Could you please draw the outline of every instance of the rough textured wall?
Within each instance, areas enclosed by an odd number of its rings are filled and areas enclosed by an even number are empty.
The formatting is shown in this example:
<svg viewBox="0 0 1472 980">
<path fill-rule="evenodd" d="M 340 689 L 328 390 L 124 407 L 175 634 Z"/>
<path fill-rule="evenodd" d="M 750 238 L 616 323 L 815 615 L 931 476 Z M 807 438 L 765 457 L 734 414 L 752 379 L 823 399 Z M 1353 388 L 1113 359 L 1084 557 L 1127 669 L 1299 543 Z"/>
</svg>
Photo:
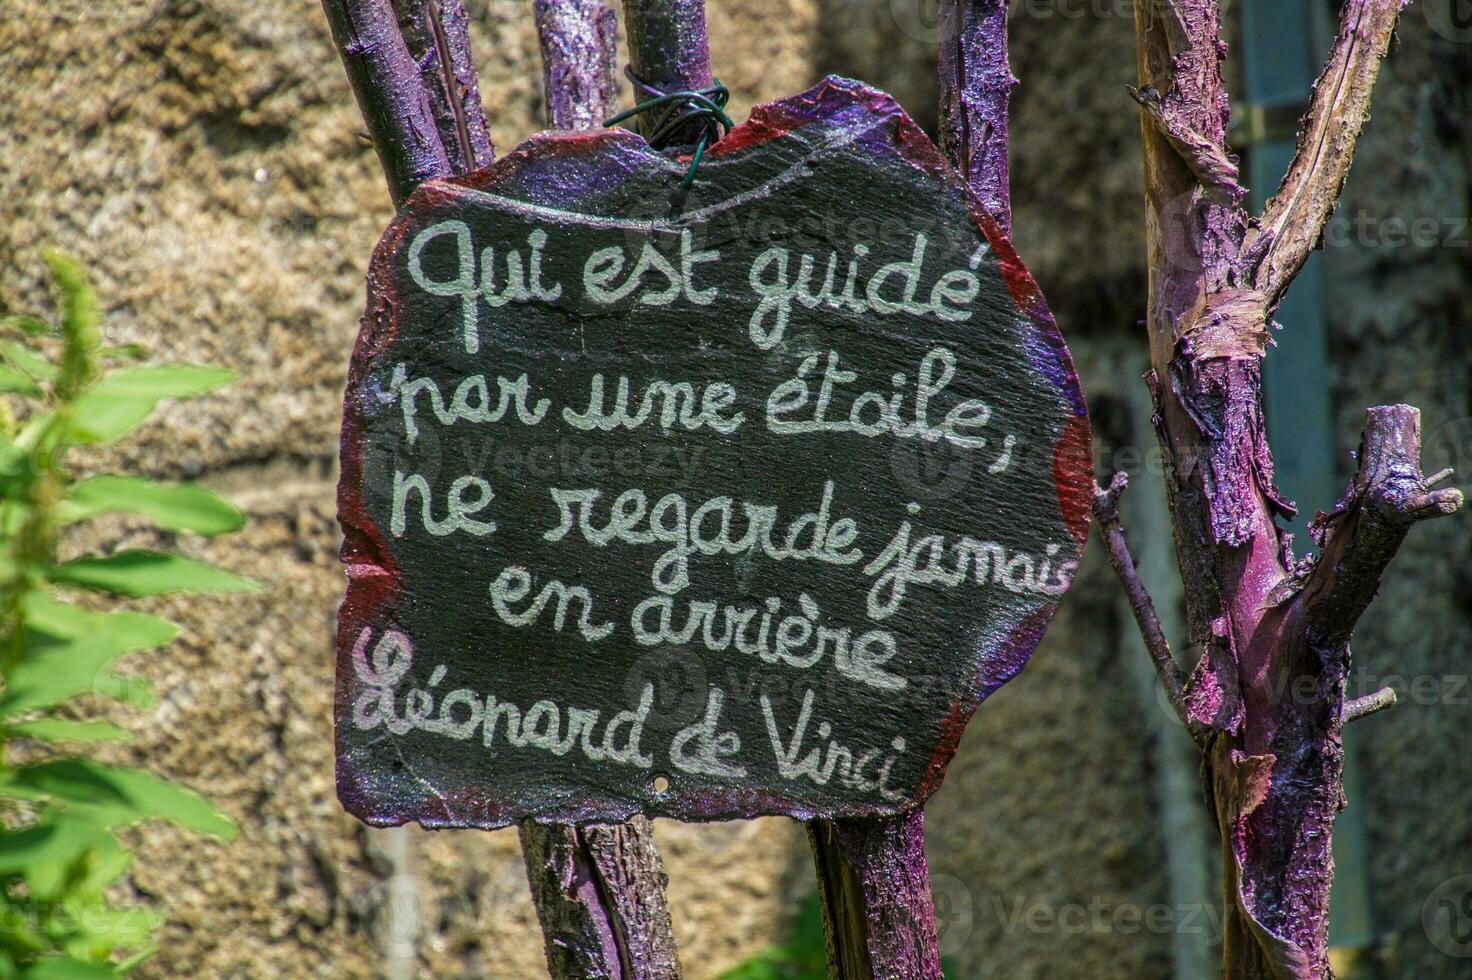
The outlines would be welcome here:
<svg viewBox="0 0 1472 980">
<path fill-rule="evenodd" d="M 336 561 L 332 486 L 341 383 L 362 300 L 362 272 L 390 205 L 314 0 L 6 1 L 0 29 L 0 304 L 24 307 L 43 302 L 37 250 L 54 242 L 86 261 L 103 291 L 111 340 L 142 342 L 162 355 L 227 364 L 243 375 L 233 387 L 201 404 L 174 408 L 120 455 L 153 475 L 206 479 L 249 511 L 252 525 L 233 540 L 183 545 L 269 582 L 262 596 L 166 604 L 186 633 L 166 654 L 134 658 L 162 696 L 157 709 L 138 721 L 138 758 L 209 793 L 242 824 L 242 840 L 228 847 L 143 829 L 135 886 L 172 919 L 148 977 L 538 977 L 545 971 L 514 835 L 366 830 L 341 814 L 331 793 L 330 636 L 342 579 Z M 1152 926 L 1142 917 L 1172 899 L 1158 819 L 1165 753 L 1151 737 L 1159 704 L 1141 690 L 1113 583 L 1095 553 L 1031 667 L 981 710 L 928 820 L 945 948 L 964 977 L 1168 978 L 1172 939 L 1212 933 L 1210 919 L 1179 910 Z M 1127 4 L 1104 3 L 1105 16 L 1064 16 L 1086 4 L 1026 3 L 1013 28 L 1018 91 L 1013 161 L 1017 238 L 1074 344 L 1107 446 L 1140 446 L 1138 321 L 1143 293 L 1137 118 L 1122 92 L 1134 75 Z M 1429 431 L 1445 425 L 1470 470 L 1466 251 L 1351 248 L 1337 250 L 1334 301 L 1341 440 L 1350 449 L 1364 403 L 1404 397 L 1425 405 Z M 1463 975 L 1422 937 L 1421 907 L 1440 881 L 1470 871 L 1467 787 L 1457 762 L 1470 711 L 1461 705 L 1407 706 L 1366 724 L 1375 896 L 1382 925 L 1402 936 L 1396 977 L 1435 978 Z M 734 113 L 836 70 L 891 88 L 922 121 L 933 121 L 934 23 L 919 0 L 711 0 L 709 17 L 717 72 L 734 90 Z M 792 902 L 812 881 L 800 833 L 784 821 L 694 827 L 660 823 L 677 926 L 690 976 L 704 979 L 779 937 Z M 1354 202 L 1409 217 L 1467 212 L 1466 45 L 1449 47 L 1414 18 L 1382 89 L 1365 156 L 1349 188 Z M 1464 522 L 1417 536 L 1356 648 L 1360 662 L 1381 673 L 1466 675 L 1471 575 Z M 503 151 L 538 124 L 542 93 L 529 5 L 519 0 L 471 0 L 474 40 L 493 137 Z M 140 544 L 150 533 L 122 523 L 101 526 L 84 544 Z"/>
</svg>

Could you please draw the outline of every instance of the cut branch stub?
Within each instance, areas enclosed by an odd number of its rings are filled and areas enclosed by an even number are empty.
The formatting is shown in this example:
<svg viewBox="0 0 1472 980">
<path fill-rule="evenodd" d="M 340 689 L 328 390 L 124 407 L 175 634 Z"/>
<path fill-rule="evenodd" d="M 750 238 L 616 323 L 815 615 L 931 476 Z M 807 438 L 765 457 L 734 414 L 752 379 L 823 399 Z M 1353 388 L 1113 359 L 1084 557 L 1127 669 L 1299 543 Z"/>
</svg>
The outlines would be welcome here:
<svg viewBox="0 0 1472 980">
<path fill-rule="evenodd" d="M 1431 490 L 1420 468 L 1420 412 L 1409 405 L 1369 408 L 1361 445 L 1358 470 L 1345 495 L 1331 513 L 1319 516 L 1312 529 L 1323 550 L 1300 596 L 1307 625 L 1319 643 L 1346 642 L 1357 622 L 1379 589 L 1381 578 L 1414 522 L 1454 514 L 1463 504 L 1462 492 L 1453 488 Z"/>
</svg>

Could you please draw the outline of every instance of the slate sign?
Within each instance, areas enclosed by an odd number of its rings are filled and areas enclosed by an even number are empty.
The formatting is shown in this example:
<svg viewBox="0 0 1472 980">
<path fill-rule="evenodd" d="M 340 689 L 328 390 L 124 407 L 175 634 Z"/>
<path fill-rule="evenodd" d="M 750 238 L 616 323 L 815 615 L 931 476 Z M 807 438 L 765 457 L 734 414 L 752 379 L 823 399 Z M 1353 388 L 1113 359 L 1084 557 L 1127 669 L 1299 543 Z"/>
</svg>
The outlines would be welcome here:
<svg viewBox="0 0 1472 980">
<path fill-rule="evenodd" d="M 1074 573 L 1088 525 L 1089 423 L 1069 356 L 1026 269 L 932 144 L 886 94 L 833 77 L 803 94 L 762 107 L 711 150 L 678 214 L 670 202 L 689 161 L 663 156 L 628 131 L 538 135 L 480 173 L 421 186 L 378 244 L 346 394 L 339 506 L 349 587 L 339 615 L 336 718 L 339 796 L 350 811 L 371 823 L 493 828 L 521 820 L 610 821 L 638 812 L 696 820 L 783 814 L 801 817 L 895 813 L 921 804 L 936 788 L 976 705 L 1023 666 Z"/>
</svg>

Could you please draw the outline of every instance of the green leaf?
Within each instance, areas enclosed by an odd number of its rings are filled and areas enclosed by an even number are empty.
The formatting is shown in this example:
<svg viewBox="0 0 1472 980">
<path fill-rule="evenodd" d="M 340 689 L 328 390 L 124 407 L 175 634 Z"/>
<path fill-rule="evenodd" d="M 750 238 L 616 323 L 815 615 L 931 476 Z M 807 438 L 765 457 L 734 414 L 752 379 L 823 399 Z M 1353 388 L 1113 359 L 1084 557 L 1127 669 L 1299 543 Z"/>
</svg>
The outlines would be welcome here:
<svg viewBox="0 0 1472 980">
<path fill-rule="evenodd" d="M 140 770 L 109 767 L 89 760 L 76 758 L 46 761 L 12 770 L 0 785 L 0 791 L 26 799 L 50 800 L 101 821 L 108 826 L 123 826 L 150 819 L 161 819 L 183 828 L 229 840 L 236 836 L 235 826 L 200 795 Z"/>
<path fill-rule="evenodd" d="M 45 902 L 54 902 L 69 898 L 101 899 L 106 888 L 124 874 L 132 862 L 131 856 L 106 829 L 93 820 L 66 811 L 48 809 L 36 824 L 17 831 L 0 834 L 0 877 L 23 877 L 33 897 Z"/>
<path fill-rule="evenodd" d="M 151 415 L 159 400 L 128 397 L 112 397 L 88 392 L 79 396 L 72 404 L 67 439 L 80 444 L 98 443 L 103 444 L 112 443 L 134 429 Z"/>
<path fill-rule="evenodd" d="M 16 394 L 31 397 L 39 397 L 42 393 L 41 389 L 26 375 L 7 366 L 0 364 L 0 394 Z"/>
<path fill-rule="evenodd" d="M 12 314 L 0 318 L 0 328 L 17 330 L 29 336 L 38 336 L 53 332 L 53 326 L 38 316 L 23 314 Z"/>
<path fill-rule="evenodd" d="M 244 516 L 233 506 L 210 490 L 189 484 L 165 484 L 130 476 L 99 476 L 77 484 L 61 508 L 60 519 L 64 524 L 111 512 L 137 513 L 149 517 L 166 530 L 189 531 L 209 536 L 236 531 L 244 524 Z"/>
<path fill-rule="evenodd" d="M 99 697 L 104 697 L 135 708 L 146 709 L 152 707 L 157 700 L 150 682 L 145 678 L 133 676 L 123 676 L 107 671 L 98 674 L 94 681 L 91 689 L 93 694 Z"/>
<path fill-rule="evenodd" d="M 5 726 L 5 730 L 12 736 L 51 742 L 73 742 L 86 743 L 131 741 L 133 735 L 124 729 L 105 721 L 78 721 L 50 718 L 41 718 Z"/>
<path fill-rule="evenodd" d="M 166 398 L 186 398 L 198 396 L 220 387 L 234 379 L 235 373 L 224 368 L 183 364 L 166 364 L 122 369 L 105 376 L 93 387 L 91 392 L 112 397 L 160 400 Z"/>
<path fill-rule="evenodd" d="M 176 593 L 244 593 L 258 591 L 260 584 L 209 564 L 174 554 L 141 550 L 126 550 L 110 556 L 81 558 L 52 568 L 47 575 L 53 582 L 135 597 L 145 597 Z"/>
<path fill-rule="evenodd" d="M 120 975 L 113 967 L 102 964 L 88 962 L 67 957 L 57 957 L 38 961 L 25 967 L 21 975 L 24 980 L 116 980 Z"/>
<path fill-rule="evenodd" d="M 0 342 L 0 358 L 13 369 L 34 380 L 54 380 L 57 374 L 57 368 L 47 359 L 31 350 L 24 345 L 14 341 Z"/>
<path fill-rule="evenodd" d="M 28 624 L 22 660 L 12 669 L 4 690 L 0 692 L 0 719 L 55 706 L 76 695 L 89 692 L 137 704 L 139 683 L 119 678 L 104 669 L 123 653 L 155 648 L 173 639 L 179 630 L 173 624 L 159 618 L 131 612 L 91 614 L 33 592 L 22 599 Z"/>
<path fill-rule="evenodd" d="M 28 627 L 58 638 L 71 639 L 103 633 L 117 641 L 123 650 L 149 649 L 168 643 L 178 635 L 178 626 L 159 617 L 128 611 L 96 613 L 57 600 L 43 590 L 33 589 L 22 597 L 21 606 Z"/>
<path fill-rule="evenodd" d="M 79 927 L 77 936 L 66 944 L 67 951 L 75 957 L 96 956 L 102 959 L 118 947 L 133 948 L 149 945 L 154 933 L 164 920 L 158 912 L 143 906 L 128 906 L 112 907 L 96 902 L 68 904 L 64 911 L 69 921 L 77 923 Z"/>
<path fill-rule="evenodd" d="M 123 369 L 105 376 L 73 402 L 71 420 L 71 437 L 82 442 L 111 443 L 143 422 L 163 399 L 193 397 L 217 388 L 233 379 L 234 373 L 224 369 L 189 365 L 158 365 Z"/>
</svg>

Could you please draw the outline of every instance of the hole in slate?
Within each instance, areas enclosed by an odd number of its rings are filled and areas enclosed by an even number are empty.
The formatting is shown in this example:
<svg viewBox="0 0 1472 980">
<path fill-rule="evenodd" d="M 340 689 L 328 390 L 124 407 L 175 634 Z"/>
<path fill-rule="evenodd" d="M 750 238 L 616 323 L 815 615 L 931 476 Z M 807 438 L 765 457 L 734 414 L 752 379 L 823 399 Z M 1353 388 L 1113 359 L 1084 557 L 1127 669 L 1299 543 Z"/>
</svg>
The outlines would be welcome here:
<svg viewBox="0 0 1472 980">
<path fill-rule="evenodd" d="M 660 794 L 668 792 L 670 785 L 670 781 L 665 775 L 657 775 L 652 781 L 652 785 L 655 793 Z"/>
</svg>

